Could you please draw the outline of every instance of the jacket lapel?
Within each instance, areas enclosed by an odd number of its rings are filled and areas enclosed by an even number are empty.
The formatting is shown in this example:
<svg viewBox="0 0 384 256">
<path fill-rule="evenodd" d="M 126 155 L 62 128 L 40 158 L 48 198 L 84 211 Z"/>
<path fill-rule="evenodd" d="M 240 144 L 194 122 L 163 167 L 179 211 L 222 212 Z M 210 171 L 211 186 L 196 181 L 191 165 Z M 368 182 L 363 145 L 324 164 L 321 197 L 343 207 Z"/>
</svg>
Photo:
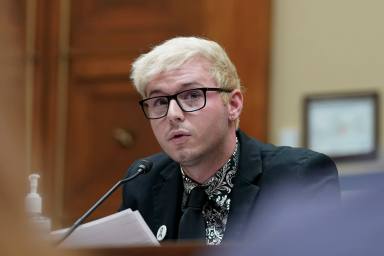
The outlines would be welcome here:
<svg viewBox="0 0 384 256">
<path fill-rule="evenodd" d="M 248 221 L 260 188 L 258 184 L 259 179 L 262 173 L 262 168 L 260 148 L 256 143 L 241 132 L 238 132 L 238 136 L 240 145 L 240 154 L 238 174 L 234 181 L 234 186 L 231 197 L 232 198 L 230 210 L 228 218 L 225 240 L 230 239 L 239 239 L 244 231 L 245 225 Z"/>
<path fill-rule="evenodd" d="M 174 162 L 171 165 L 161 171 L 160 173 L 162 180 L 157 184 L 153 188 L 154 196 L 153 200 L 154 200 L 154 230 L 155 235 L 160 226 L 165 225 L 167 229 L 166 235 L 164 239 L 176 239 L 178 234 L 178 220 L 180 219 L 181 211 L 181 204 L 183 187 L 182 184 L 182 179 L 178 164 Z"/>
</svg>

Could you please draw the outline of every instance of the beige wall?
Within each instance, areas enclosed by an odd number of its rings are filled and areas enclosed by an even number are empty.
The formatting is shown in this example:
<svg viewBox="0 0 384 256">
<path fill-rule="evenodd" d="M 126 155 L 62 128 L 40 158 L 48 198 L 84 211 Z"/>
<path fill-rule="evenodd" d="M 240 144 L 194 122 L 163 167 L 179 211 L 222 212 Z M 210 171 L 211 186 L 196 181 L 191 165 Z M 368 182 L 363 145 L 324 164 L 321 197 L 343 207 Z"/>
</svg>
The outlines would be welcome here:
<svg viewBox="0 0 384 256">
<path fill-rule="evenodd" d="M 379 0 L 273 0 L 273 28 L 271 70 L 270 108 L 271 112 L 269 124 L 269 140 L 273 143 L 279 144 L 279 135 L 283 128 L 297 129 L 299 136 L 302 132 L 302 100 L 305 95 L 315 93 L 344 92 L 356 91 L 375 90 L 384 98 L 384 1 Z M 384 160 L 380 160 L 351 163 L 337 163 L 342 174 L 347 174 L 370 170 L 384 170 Z M 381 128 L 384 121 L 382 108 L 381 113 Z M 384 144 L 384 136 L 381 136 L 380 145 Z"/>
</svg>

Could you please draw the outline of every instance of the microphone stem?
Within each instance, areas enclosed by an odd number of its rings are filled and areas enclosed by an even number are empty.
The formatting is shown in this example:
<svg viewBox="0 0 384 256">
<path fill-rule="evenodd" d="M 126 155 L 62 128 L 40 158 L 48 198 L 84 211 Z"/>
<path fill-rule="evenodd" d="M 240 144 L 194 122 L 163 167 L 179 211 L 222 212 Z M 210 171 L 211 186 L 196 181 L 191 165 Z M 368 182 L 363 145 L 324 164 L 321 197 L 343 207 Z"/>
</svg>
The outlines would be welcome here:
<svg viewBox="0 0 384 256">
<path fill-rule="evenodd" d="M 58 241 L 58 245 L 62 243 L 69 235 L 71 235 L 78 226 L 83 223 L 84 220 L 98 207 L 121 185 L 133 179 L 139 175 L 143 173 L 143 169 L 139 169 L 135 174 L 127 178 L 120 180 L 96 202 L 92 207 L 75 222 L 60 240 Z"/>
</svg>

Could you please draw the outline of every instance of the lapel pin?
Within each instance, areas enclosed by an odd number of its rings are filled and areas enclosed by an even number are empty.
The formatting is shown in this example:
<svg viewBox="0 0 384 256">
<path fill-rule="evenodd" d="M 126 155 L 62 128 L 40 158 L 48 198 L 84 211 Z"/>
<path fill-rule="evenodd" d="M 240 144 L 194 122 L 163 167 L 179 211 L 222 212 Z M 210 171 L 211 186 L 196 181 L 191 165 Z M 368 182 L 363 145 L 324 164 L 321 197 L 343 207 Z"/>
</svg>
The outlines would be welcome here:
<svg viewBox="0 0 384 256">
<path fill-rule="evenodd" d="M 161 225 L 163 226 L 159 226 L 161 227 L 158 229 L 156 237 L 158 241 L 162 241 L 165 237 L 167 232 L 167 227 L 165 225 Z"/>
</svg>

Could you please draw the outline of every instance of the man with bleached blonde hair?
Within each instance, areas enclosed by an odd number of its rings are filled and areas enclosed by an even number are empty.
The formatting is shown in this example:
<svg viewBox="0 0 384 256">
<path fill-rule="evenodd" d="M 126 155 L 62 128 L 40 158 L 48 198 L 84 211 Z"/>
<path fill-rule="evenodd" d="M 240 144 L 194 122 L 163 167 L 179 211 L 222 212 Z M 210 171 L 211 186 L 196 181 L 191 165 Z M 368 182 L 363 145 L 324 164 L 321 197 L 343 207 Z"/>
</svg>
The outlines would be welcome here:
<svg viewBox="0 0 384 256">
<path fill-rule="evenodd" d="M 208 244 L 219 244 L 224 240 L 240 236 L 251 213 L 268 197 L 268 193 L 283 182 L 294 182 L 299 191 L 312 196 L 320 194 L 338 195 L 338 186 L 337 171 L 333 162 L 326 156 L 309 150 L 275 146 L 262 143 L 248 136 L 238 129 L 240 116 L 243 105 L 243 96 L 239 79 L 235 67 L 222 47 L 217 43 L 206 39 L 194 37 L 176 37 L 156 46 L 149 52 L 142 55 L 133 63 L 131 77 L 135 87 L 143 98 L 139 103 L 146 118 L 148 118 L 154 134 L 164 152 L 148 157 L 153 163 L 153 170 L 124 186 L 121 209 L 131 208 L 139 210 L 151 229 L 159 240 L 202 240 Z M 128 171 L 129 176 L 135 169 L 134 163 Z"/>
</svg>

